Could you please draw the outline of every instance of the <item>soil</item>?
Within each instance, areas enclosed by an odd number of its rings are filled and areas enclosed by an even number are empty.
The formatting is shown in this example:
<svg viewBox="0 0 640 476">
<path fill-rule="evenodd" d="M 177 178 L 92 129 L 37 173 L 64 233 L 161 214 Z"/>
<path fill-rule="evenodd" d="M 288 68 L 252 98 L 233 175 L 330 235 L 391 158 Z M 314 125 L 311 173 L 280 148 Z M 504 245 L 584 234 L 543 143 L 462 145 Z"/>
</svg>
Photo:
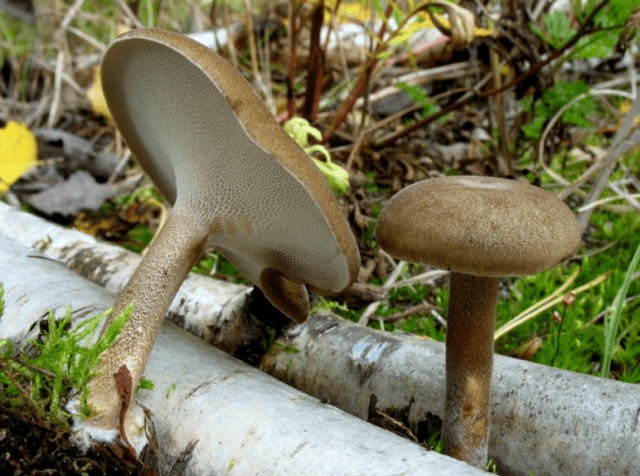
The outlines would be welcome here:
<svg viewBox="0 0 640 476">
<path fill-rule="evenodd" d="M 8 476 L 32 475 L 37 476 L 41 475 L 54 476 L 108 475 L 121 476 L 158 474 L 153 467 L 145 465 L 142 461 L 128 458 L 127 453 L 117 448 L 105 446 L 95 446 L 84 453 L 70 440 L 71 432 L 60 428 L 50 428 L 24 419 L 9 409 L 0 408 L 0 474 Z"/>
</svg>

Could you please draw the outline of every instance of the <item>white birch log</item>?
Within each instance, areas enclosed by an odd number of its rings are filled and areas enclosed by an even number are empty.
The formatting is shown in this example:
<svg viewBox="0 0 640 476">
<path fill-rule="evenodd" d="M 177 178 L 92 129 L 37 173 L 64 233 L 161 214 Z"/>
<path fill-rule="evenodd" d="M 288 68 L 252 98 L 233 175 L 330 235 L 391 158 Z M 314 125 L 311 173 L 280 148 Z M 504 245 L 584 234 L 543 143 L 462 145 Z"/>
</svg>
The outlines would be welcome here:
<svg viewBox="0 0 640 476">
<path fill-rule="evenodd" d="M 590 376 L 496 355 L 493 372 L 489 457 L 496 462 L 501 475 L 529 476 L 534 470 L 536 476 L 596 475 L 603 476 L 640 475 L 640 386 Z M 288 339 L 280 339 L 287 346 L 294 346 L 301 351 L 291 354 L 275 347 L 262 360 L 261 368 L 285 382 L 363 419 L 367 419 L 372 394 L 376 400 L 376 408 L 394 416 L 404 416 L 417 432 L 439 426 L 444 413 L 445 385 L 445 349 L 442 343 L 413 336 L 376 332 L 327 314 L 316 314 L 311 321 L 288 331 Z"/>
<path fill-rule="evenodd" d="M 209 345 L 165 320 L 144 373 L 156 386 L 156 390 L 140 392 L 139 401 L 153 411 L 155 428 L 166 471 L 190 441 L 199 440 L 184 474 L 194 475 L 227 474 L 252 476 L 259 475 L 427 475 L 468 476 L 485 474 L 463 463 L 423 448 L 405 439 L 376 427 L 290 387 Z M 0 322 L 0 337 L 22 342 L 38 333 L 37 321 L 52 309 L 60 319 L 69 304 L 74 310 L 74 321 L 102 312 L 114 303 L 114 295 L 87 281 L 54 261 L 40 257 L 0 234 L 0 280 L 5 290 L 5 310 Z M 175 389 L 166 394 L 175 383 Z"/>
<path fill-rule="evenodd" d="M 527 476 L 534 470 L 537 476 L 640 475 L 640 386 L 568 372 L 506 357 L 496 356 L 492 388 L 492 415 L 490 457 L 499 464 L 500 475 Z M 356 325 L 319 312 L 306 323 L 292 328 L 283 344 L 295 343 L 298 353 L 289 354 L 276 350 L 264 358 L 262 368 L 293 386 L 319 398 L 325 398 L 335 406 L 366 420 L 372 395 L 377 398 L 376 409 L 398 416 L 403 415 L 418 433 L 438 429 L 444 408 L 444 344 L 410 336 L 384 333 Z M 67 230 L 0 203 L 0 229 L 30 247 L 49 236 L 53 237 L 46 251 L 78 269 L 86 269 L 81 256 L 88 256 L 100 271 L 97 275 L 103 279 L 110 273 L 118 273 L 116 260 L 103 264 L 91 246 L 112 248 L 74 230 Z M 229 323 L 231 318 L 213 312 L 208 320 L 205 313 L 192 324 L 186 317 L 184 323 L 198 335 L 220 336 L 219 328 Z M 218 282 L 198 276 L 200 293 L 192 296 L 186 284 L 181 290 L 183 309 L 193 310 L 206 291 L 216 295 Z M 85 236 L 91 243 L 82 241 L 77 235 Z"/>
<path fill-rule="evenodd" d="M 0 232 L 13 239 L 18 243 L 35 249 L 59 261 L 67 267 L 111 292 L 117 294 L 124 288 L 142 258 L 135 253 L 105 242 L 73 229 L 63 227 L 0 202 Z M 209 342 L 216 342 L 221 329 L 231 327 L 241 313 L 250 288 L 218 280 L 214 280 L 194 273 L 190 273 L 173 300 L 167 315 L 187 330 Z M 209 323 L 216 323 L 214 328 L 209 327 Z"/>
</svg>

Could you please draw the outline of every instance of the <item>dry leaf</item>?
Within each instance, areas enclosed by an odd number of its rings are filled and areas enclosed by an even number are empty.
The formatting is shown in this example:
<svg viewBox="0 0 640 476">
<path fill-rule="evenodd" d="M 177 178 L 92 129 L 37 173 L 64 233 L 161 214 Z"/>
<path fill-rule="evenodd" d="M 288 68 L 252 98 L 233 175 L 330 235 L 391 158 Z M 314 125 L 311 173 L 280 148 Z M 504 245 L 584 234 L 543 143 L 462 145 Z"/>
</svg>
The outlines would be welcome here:
<svg viewBox="0 0 640 476">
<path fill-rule="evenodd" d="M 100 184 L 86 171 L 78 170 L 66 180 L 32 196 L 26 196 L 22 199 L 35 209 L 48 216 L 58 214 L 64 217 L 74 216 L 81 210 L 92 210 L 97 211 L 106 201 L 114 196 L 114 190 L 106 184 Z"/>
<path fill-rule="evenodd" d="M 525 360 L 531 360 L 537 351 L 542 347 L 543 341 L 541 338 L 536 336 L 529 341 L 520 352 L 518 358 Z"/>
</svg>

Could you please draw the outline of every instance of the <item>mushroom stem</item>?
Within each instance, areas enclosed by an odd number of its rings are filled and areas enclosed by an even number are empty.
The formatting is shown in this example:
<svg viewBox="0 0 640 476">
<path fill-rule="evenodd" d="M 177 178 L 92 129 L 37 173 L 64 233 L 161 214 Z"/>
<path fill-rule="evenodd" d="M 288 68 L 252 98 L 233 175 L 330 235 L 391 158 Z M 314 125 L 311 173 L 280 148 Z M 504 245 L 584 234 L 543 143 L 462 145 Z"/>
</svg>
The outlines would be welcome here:
<svg viewBox="0 0 640 476">
<path fill-rule="evenodd" d="M 165 315 L 179 288 L 193 265 L 205 248 L 209 231 L 194 219 L 174 211 L 168 218 L 158 235 L 127 284 L 118 297 L 112 312 L 103 329 L 103 333 L 116 317 L 120 313 L 133 301 L 134 311 L 115 342 L 103 355 L 98 368 L 99 375 L 88 383 L 90 391 L 88 403 L 99 413 L 93 420 L 95 426 L 106 428 L 117 428 L 121 404 L 120 397 L 116 389 L 114 376 L 123 365 L 127 366 L 133 380 L 131 392 L 135 391 L 145 367 L 158 331 Z"/>
<path fill-rule="evenodd" d="M 442 437 L 444 442 L 446 454 L 479 468 L 484 468 L 487 462 L 488 454 L 491 378 L 493 360 L 495 320 L 499 278 L 474 276 L 451 271 L 450 278 L 450 289 L 449 312 L 446 341 L 446 403 Z"/>
</svg>

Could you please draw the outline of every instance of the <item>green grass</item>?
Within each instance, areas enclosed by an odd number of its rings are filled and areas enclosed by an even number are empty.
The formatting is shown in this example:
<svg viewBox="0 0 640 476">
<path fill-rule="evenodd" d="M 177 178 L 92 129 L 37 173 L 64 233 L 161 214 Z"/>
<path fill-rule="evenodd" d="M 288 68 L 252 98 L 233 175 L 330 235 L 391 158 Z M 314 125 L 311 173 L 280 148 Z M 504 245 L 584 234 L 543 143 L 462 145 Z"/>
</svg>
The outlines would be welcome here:
<svg viewBox="0 0 640 476">
<path fill-rule="evenodd" d="M 111 346 L 119 334 L 122 327 L 131 315 L 133 307 L 129 306 L 113 323 L 106 333 L 95 342 L 91 343 L 102 321 L 108 317 L 110 310 L 83 322 L 70 330 L 72 312 L 70 308 L 63 319 L 57 321 L 51 312 L 48 317 L 47 329 L 42 332 L 41 339 L 28 341 L 35 349 L 34 356 L 27 355 L 24 351 L 14 352 L 13 343 L 7 339 L 0 340 L 0 404 L 35 420 L 50 422 L 59 427 L 67 428 L 67 419 L 71 416 L 64 408 L 64 400 L 76 390 L 81 392 L 80 414 L 89 417 L 91 410 L 87 403 L 88 391 L 87 382 L 94 376 L 102 353 Z M 0 318 L 4 307 L 2 287 L 0 285 Z"/>
<path fill-rule="evenodd" d="M 229 261 L 217 251 L 214 251 L 206 254 L 191 270 L 195 273 L 210 276 L 219 279 L 232 282 L 235 284 L 240 284 L 251 285 L 250 281 L 242 276 L 234 264 Z M 215 272 L 212 272 L 215 266 Z"/>
</svg>

